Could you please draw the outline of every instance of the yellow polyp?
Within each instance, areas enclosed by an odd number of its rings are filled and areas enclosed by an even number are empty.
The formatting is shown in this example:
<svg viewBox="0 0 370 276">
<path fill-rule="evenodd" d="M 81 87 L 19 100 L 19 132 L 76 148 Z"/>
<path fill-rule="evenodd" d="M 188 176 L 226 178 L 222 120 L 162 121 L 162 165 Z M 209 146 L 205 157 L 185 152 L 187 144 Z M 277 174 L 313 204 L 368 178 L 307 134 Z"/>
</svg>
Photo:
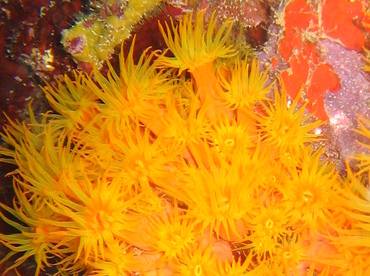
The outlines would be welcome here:
<svg viewBox="0 0 370 276">
<path fill-rule="evenodd" d="M 230 139 L 225 140 L 225 142 L 224 142 L 227 147 L 231 148 L 235 145 L 235 141 L 233 139 L 229 138 Z"/>
<path fill-rule="evenodd" d="M 308 191 L 304 191 L 302 195 L 303 196 L 303 200 L 307 202 L 313 200 L 313 196 L 314 196 L 311 191 L 307 190 Z"/>
<path fill-rule="evenodd" d="M 232 45 L 227 45 L 228 40 L 231 32 L 232 24 L 230 20 L 226 20 L 220 27 L 216 27 L 216 22 L 215 13 L 213 13 L 205 30 L 204 25 L 204 9 L 196 14 L 194 23 L 193 20 L 193 13 L 191 12 L 183 16 L 177 27 L 175 27 L 174 23 L 171 19 L 171 25 L 173 33 L 167 23 L 165 25 L 166 31 L 162 25 L 159 26 L 167 46 L 171 51 L 175 57 L 165 57 L 161 60 L 163 65 L 168 67 L 179 68 L 179 75 L 185 70 L 191 71 L 195 68 L 201 66 L 205 63 L 211 62 L 217 58 L 226 58 L 234 56 L 237 54 Z"/>
<path fill-rule="evenodd" d="M 267 229 L 271 229 L 272 228 L 274 224 L 272 220 L 270 219 L 266 221 L 265 225 Z"/>
<path fill-rule="evenodd" d="M 268 100 L 267 94 L 269 93 L 273 84 L 268 85 L 268 69 L 261 73 L 258 60 L 255 59 L 250 63 L 247 57 L 243 60 L 237 59 L 229 74 L 219 74 L 219 76 L 224 92 L 220 95 L 230 109 L 240 111 L 244 111 L 253 113 L 256 102 L 257 103 Z"/>
<path fill-rule="evenodd" d="M 304 149 L 306 143 L 311 143 L 323 139 L 313 131 L 323 123 L 318 120 L 311 122 L 312 114 L 306 115 L 305 110 L 305 104 L 299 107 L 300 92 L 288 105 L 288 99 L 286 90 L 283 83 L 280 91 L 276 89 L 274 91 L 274 101 L 265 101 L 261 104 L 266 115 L 255 116 L 257 123 L 260 128 L 261 137 L 271 148 L 279 151 L 279 155 L 282 156 L 287 153 L 291 155 L 297 154 L 303 147 Z"/>
<path fill-rule="evenodd" d="M 203 274 L 202 267 L 200 265 L 196 265 L 196 266 L 194 270 L 195 275 L 198 276 L 202 276 Z"/>
<path fill-rule="evenodd" d="M 198 67 L 191 69 L 190 72 L 195 81 L 197 94 L 200 100 L 201 104 L 206 107 L 208 116 L 213 119 L 226 115 L 228 118 L 232 118 L 232 113 L 230 109 L 223 105 L 220 96 L 224 91 L 220 85 L 219 81 L 214 72 L 213 62 L 207 62 Z"/>
<path fill-rule="evenodd" d="M 248 234 L 248 230 L 249 231 L 247 227 L 244 219 L 236 219 L 227 225 L 221 224 L 219 229 L 218 232 L 219 237 L 224 240 L 227 241 L 233 242 L 234 241 L 239 241 Z"/>
<path fill-rule="evenodd" d="M 365 151 L 366 151 L 370 150 L 370 119 L 368 119 L 364 117 L 360 117 L 357 121 L 359 126 L 358 129 L 353 130 L 362 137 L 362 141 L 357 143 L 364 148 Z M 358 153 L 355 157 L 351 157 L 358 162 L 358 166 L 359 170 L 357 173 L 359 175 L 366 175 L 366 173 L 369 178 L 370 176 L 370 159 L 369 154 L 365 153 L 362 149 L 362 153 Z"/>
<path fill-rule="evenodd" d="M 148 105 L 148 106 L 145 110 L 145 111 L 140 114 L 138 114 L 138 120 L 148 126 L 153 133 L 157 135 L 159 135 L 165 131 L 168 123 L 168 116 L 166 110 L 164 110 L 159 108 L 153 109 L 152 105 Z"/>
<path fill-rule="evenodd" d="M 195 67 L 189 71 L 194 79 L 196 84 L 197 92 L 201 101 L 204 102 L 207 97 L 215 98 L 220 95 L 223 91 L 215 74 L 213 66 L 213 61 L 204 63 L 200 66 Z"/>
</svg>

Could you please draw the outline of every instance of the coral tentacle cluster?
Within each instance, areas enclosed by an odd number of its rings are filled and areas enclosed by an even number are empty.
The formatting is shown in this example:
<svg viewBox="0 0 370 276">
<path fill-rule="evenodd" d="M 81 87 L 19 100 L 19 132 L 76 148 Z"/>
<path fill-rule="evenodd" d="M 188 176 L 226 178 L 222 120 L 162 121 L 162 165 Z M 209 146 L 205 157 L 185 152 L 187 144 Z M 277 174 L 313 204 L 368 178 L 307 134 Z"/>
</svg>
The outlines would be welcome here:
<svg viewBox="0 0 370 276">
<path fill-rule="evenodd" d="M 361 168 L 357 173 L 348 167 L 348 177 L 340 177 L 335 167 L 313 143 L 323 138 L 314 133 L 321 122 L 304 112 L 305 105 L 299 105 L 300 94 L 289 100 L 284 85 L 272 87 L 265 72 L 260 72 L 258 62 L 239 55 L 229 36 L 231 22 L 225 21 L 218 30 L 213 16 L 205 29 L 204 13 L 186 14 L 178 25 L 160 27 L 169 51 L 144 53 L 138 62 L 134 64 L 133 45 L 128 56 L 120 55 L 120 72 L 115 72 L 108 61 L 109 73 L 105 76 L 96 69 L 89 76 L 76 72 L 74 78 L 60 77 L 55 85 L 49 84 L 43 90 L 53 110 L 38 120 L 29 109 L 29 121 L 21 123 L 9 121 L 1 137 L 8 145 L 0 148 L 0 161 L 14 164 L 17 168 L 9 174 L 13 179 L 16 196 L 12 207 L 0 203 L 0 217 L 19 232 L 14 234 L 0 234 L 0 242 L 11 250 L 0 263 L 4 264 L 10 258 L 16 260 L 5 272 L 15 269 L 28 258 L 34 258 L 37 266 L 36 273 L 56 265 L 60 274 L 76 275 L 81 272 L 90 275 L 131 275 L 135 273 L 147 275 L 304 275 L 308 274 L 365 275 L 370 273 L 370 199 L 367 185 L 369 168 L 368 155 L 356 157 Z M 370 139 L 370 125 L 363 119 L 359 131 L 366 139 Z"/>
</svg>

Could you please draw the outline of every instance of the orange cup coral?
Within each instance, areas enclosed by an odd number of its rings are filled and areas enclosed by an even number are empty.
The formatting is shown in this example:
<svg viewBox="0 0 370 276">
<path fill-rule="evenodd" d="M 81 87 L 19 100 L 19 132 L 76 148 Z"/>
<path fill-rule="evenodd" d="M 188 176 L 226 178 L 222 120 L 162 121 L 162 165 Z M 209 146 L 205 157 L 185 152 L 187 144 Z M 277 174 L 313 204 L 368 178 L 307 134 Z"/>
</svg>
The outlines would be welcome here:
<svg viewBox="0 0 370 276">
<path fill-rule="evenodd" d="M 300 275 L 318 273 L 367 274 L 370 266 L 370 224 L 369 193 L 363 182 L 369 180 L 362 175 L 369 170 L 366 158 L 361 158 L 359 174 L 350 172 L 347 179 L 340 178 L 334 166 L 323 158 L 323 149 L 313 150 L 312 143 L 320 139 L 313 131 L 322 123 L 304 114 L 304 106 L 299 106 L 299 96 L 288 101 L 284 85 L 275 89 L 273 98 L 268 97 L 272 86 L 267 85 L 267 72 L 259 72 L 258 62 L 239 55 L 228 37 L 231 27 L 229 20 L 217 30 L 214 16 L 204 28 L 203 12 L 186 14 L 177 27 L 173 25 L 161 29 L 172 57 L 156 52 L 143 55 L 136 65 L 133 60 L 133 47 L 127 57 L 120 55 L 120 73 L 111 68 L 106 77 L 95 69 L 90 77 L 76 72 L 74 80 L 62 76 L 55 85 L 48 85 L 43 89 L 54 112 L 44 114 L 38 123 L 31 110 L 29 123 L 9 122 L 1 136 L 8 145 L 0 148 L 0 161 L 15 164 L 18 168 L 9 174 L 14 180 L 15 198 L 12 208 L 1 203 L 0 217 L 18 232 L 13 234 L 0 234 L 0 242 L 11 250 L 1 263 L 15 257 L 15 264 L 6 269 L 5 273 L 17 268 L 28 258 L 34 257 L 37 265 L 36 274 L 50 266 L 57 266 L 59 274 L 130 275 L 137 273 L 153 275 Z M 366 137 L 369 133 L 368 126 L 362 123 L 360 131 Z"/>
</svg>

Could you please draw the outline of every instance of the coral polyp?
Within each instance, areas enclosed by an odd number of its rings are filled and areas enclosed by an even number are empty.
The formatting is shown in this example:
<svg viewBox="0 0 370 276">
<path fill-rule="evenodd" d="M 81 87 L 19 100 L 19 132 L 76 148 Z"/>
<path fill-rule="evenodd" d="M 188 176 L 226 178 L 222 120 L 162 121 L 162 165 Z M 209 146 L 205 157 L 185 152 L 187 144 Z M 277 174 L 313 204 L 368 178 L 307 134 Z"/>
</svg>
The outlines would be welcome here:
<svg viewBox="0 0 370 276">
<path fill-rule="evenodd" d="M 179 23 L 160 27 L 168 48 L 163 52 L 144 52 L 138 62 L 133 61 L 134 44 L 126 57 L 120 54 L 120 71 L 116 72 L 108 61 L 109 72 L 105 75 L 95 68 L 90 75 L 76 72 L 73 78 L 63 76 L 46 85 L 43 90 L 52 110 L 37 117 L 29 108 L 29 119 L 22 123 L 9 120 L 1 136 L 6 144 L 0 148 L 0 162 L 13 164 L 16 168 L 7 175 L 13 178 L 15 195 L 12 207 L 0 202 L 0 217 L 17 232 L 12 234 L 0 233 L 0 242 L 10 250 L 0 263 L 15 262 L 3 271 L 9 274 L 29 258 L 35 258 L 36 274 L 53 266 L 60 275 L 83 273 L 89 275 L 240 275 L 367 275 L 370 265 L 370 219 L 368 182 L 369 158 L 366 154 L 353 158 L 359 160 L 359 171 L 348 167 L 347 177 L 340 175 L 334 164 L 325 157 L 324 148 L 316 142 L 322 139 L 315 130 L 323 124 L 307 113 L 300 93 L 290 100 L 283 82 L 269 83 L 267 71 L 261 71 L 257 59 L 240 56 L 238 42 L 230 39 L 231 22 L 227 20 L 218 26 L 214 14 L 205 27 L 204 12 L 186 14 Z M 361 118 L 359 133 L 368 138 L 369 134 L 368 121 Z M 369 149 L 367 140 L 362 145 Z"/>
</svg>

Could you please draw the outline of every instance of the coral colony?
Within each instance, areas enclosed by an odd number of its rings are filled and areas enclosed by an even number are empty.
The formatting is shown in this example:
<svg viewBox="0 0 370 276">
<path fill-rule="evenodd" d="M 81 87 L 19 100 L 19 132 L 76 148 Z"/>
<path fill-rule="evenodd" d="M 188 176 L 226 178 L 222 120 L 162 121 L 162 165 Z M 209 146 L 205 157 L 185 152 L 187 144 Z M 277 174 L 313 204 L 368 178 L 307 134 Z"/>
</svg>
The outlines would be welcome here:
<svg viewBox="0 0 370 276">
<path fill-rule="evenodd" d="M 335 164 L 327 159 L 320 141 L 324 138 L 314 131 L 324 123 L 305 111 L 306 106 L 312 110 L 311 93 L 299 88 L 294 97 L 288 97 L 288 90 L 299 81 L 303 83 L 309 74 L 331 74 L 329 66 L 299 39 L 315 38 L 293 31 L 293 38 L 301 47 L 297 53 L 298 61 L 307 65 L 306 71 L 298 70 L 293 59 L 288 59 L 292 74 L 283 73 L 278 82 L 270 83 L 268 71 L 261 70 L 258 60 L 236 39 L 231 39 L 232 19 L 219 23 L 214 13 L 204 22 L 204 11 L 184 15 L 177 23 L 161 24 L 160 29 L 168 49 L 164 51 L 143 52 L 138 62 L 134 62 L 134 42 L 126 56 L 121 51 L 119 72 L 107 61 L 108 73 L 104 76 L 95 65 L 91 75 L 76 71 L 73 77 L 62 76 L 42 88 L 52 110 L 37 117 L 29 107 L 29 119 L 22 123 L 12 120 L 4 127 L 2 138 L 7 145 L 0 147 L 0 162 L 14 164 L 17 168 L 8 175 L 13 177 L 15 196 L 12 207 L 0 203 L 0 217 L 17 231 L 12 234 L 0 234 L 0 241 L 10 252 L 0 261 L 3 265 L 9 260 L 15 260 L 5 269 L 5 275 L 15 272 L 28 258 L 33 258 L 37 266 L 35 275 L 53 268 L 60 275 L 370 275 L 370 154 L 370 120 L 359 116 L 357 132 L 365 152 L 348 158 L 346 174 L 340 174 Z M 308 25 L 317 20 L 329 26 L 332 19 L 314 15 L 301 22 Z M 295 50 L 282 40 L 281 53 L 284 57 Z M 303 13 L 307 1 L 291 1 L 290 10 L 295 3 Z M 101 24 L 99 31 L 114 32 Z M 335 32 L 326 35 L 341 39 Z M 290 16 L 303 16 L 288 10 Z M 302 51 L 309 51 L 311 57 L 304 56 Z M 112 24 L 118 24 L 117 18 L 111 18 Z M 325 112 L 317 116 L 325 120 Z M 369 63 L 363 70 L 370 71 Z"/>
</svg>

